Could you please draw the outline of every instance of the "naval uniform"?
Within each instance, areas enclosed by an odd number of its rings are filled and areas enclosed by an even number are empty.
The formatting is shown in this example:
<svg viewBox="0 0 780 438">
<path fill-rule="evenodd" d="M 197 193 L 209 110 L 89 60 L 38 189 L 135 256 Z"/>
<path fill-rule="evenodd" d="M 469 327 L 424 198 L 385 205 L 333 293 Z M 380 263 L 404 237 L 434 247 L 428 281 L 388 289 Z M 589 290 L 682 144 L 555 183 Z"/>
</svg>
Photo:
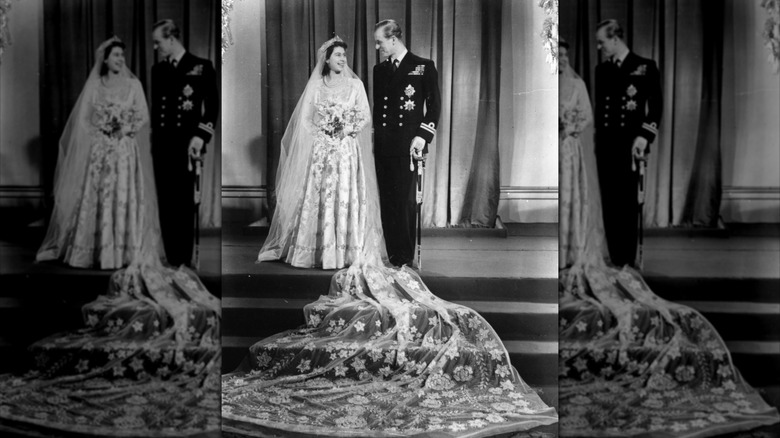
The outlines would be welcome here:
<svg viewBox="0 0 780 438">
<path fill-rule="evenodd" d="M 191 139 L 196 136 L 204 140 L 203 154 L 214 133 L 219 105 L 215 70 L 210 61 L 185 52 L 176 65 L 169 61 L 158 62 L 152 69 L 152 153 L 158 199 L 162 237 L 168 262 L 174 266 L 191 264 L 193 248 L 196 206 L 194 200 L 195 173 L 188 170 L 189 158 L 188 150 Z"/>
<path fill-rule="evenodd" d="M 390 58 L 374 67 L 373 74 L 374 80 L 373 101 L 374 151 L 384 235 L 390 261 L 397 266 L 405 264 L 411 265 L 414 255 L 415 240 L 416 184 L 416 161 L 414 171 L 410 171 L 410 149 L 413 138 L 419 136 L 426 141 L 423 153 L 427 153 L 428 145 L 435 135 L 440 113 L 441 100 L 437 72 L 433 61 L 406 52 L 396 69 L 391 63 Z"/>
<path fill-rule="evenodd" d="M 602 200 L 604 226 L 611 262 L 617 266 L 634 265 L 636 257 L 638 232 L 637 220 L 638 210 L 637 188 L 640 174 L 632 170 L 632 146 L 637 137 L 646 138 L 648 146 L 646 152 L 650 150 L 649 146 L 657 136 L 662 110 L 662 99 L 659 71 L 654 61 L 629 52 L 619 65 L 611 59 L 596 66 L 596 156 Z"/>
</svg>

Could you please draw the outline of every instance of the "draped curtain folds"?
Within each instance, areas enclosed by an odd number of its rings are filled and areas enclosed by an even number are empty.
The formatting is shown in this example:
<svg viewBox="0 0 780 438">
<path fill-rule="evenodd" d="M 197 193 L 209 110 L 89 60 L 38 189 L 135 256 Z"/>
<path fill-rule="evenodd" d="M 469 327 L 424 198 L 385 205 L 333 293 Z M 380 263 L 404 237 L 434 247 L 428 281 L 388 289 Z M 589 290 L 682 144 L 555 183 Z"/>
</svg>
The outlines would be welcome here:
<svg viewBox="0 0 780 438">
<path fill-rule="evenodd" d="M 156 60 L 151 34 L 153 25 L 158 19 L 173 18 L 181 29 L 183 46 L 196 55 L 212 60 L 217 70 L 217 78 L 221 83 L 219 50 L 221 34 L 218 29 L 220 7 L 217 2 L 202 0 L 183 2 L 175 0 L 68 0 L 68 1 L 43 1 L 43 58 L 44 62 L 41 99 L 41 130 L 44 144 L 42 178 L 46 192 L 51 193 L 59 138 L 93 64 L 94 53 L 99 43 L 116 34 L 126 45 L 126 61 L 130 69 L 141 81 L 149 102 L 154 91 L 151 86 L 151 68 Z M 214 137 L 207 147 L 203 170 L 201 211 L 200 219 L 202 227 L 219 227 L 221 218 L 220 179 L 219 124 Z"/>
<path fill-rule="evenodd" d="M 721 116 L 723 53 L 723 32 L 725 0 L 563 0 L 560 9 L 560 35 L 571 43 L 570 58 L 575 69 L 584 79 L 594 100 L 594 70 L 601 57 L 596 48 L 595 34 L 597 22 L 609 18 L 617 19 L 624 28 L 626 41 L 632 51 L 656 61 L 661 72 L 664 106 L 659 136 L 651 147 L 648 165 L 644 222 L 646 226 L 662 227 L 675 226 L 695 226 L 716 227 L 719 221 L 722 186 L 721 163 Z"/>
<path fill-rule="evenodd" d="M 523 52 L 501 50 L 508 32 L 502 32 L 502 14 L 511 7 L 511 0 L 266 0 L 267 110 L 264 115 L 268 127 L 267 170 L 269 204 L 273 207 L 280 143 L 290 116 L 314 65 L 316 51 L 322 43 L 336 34 L 348 43 L 348 62 L 364 82 L 368 96 L 372 96 L 374 66 L 381 61 L 374 46 L 374 24 L 383 19 L 393 18 L 403 27 L 405 43 L 411 52 L 434 60 L 439 74 L 439 83 L 442 93 L 442 113 L 427 163 L 422 225 L 429 227 L 466 226 L 491 227 L 495 225 L 500 194 L 499 137 L 504 130 L 511 137 L 514 123 L 501 123 L 502 104 L 513 106 L 512 100 L 498 99 L 502 91 L 512 95 L 511 83 L 502 84 L 502 55 L 521 56 Z"/>
</svg>

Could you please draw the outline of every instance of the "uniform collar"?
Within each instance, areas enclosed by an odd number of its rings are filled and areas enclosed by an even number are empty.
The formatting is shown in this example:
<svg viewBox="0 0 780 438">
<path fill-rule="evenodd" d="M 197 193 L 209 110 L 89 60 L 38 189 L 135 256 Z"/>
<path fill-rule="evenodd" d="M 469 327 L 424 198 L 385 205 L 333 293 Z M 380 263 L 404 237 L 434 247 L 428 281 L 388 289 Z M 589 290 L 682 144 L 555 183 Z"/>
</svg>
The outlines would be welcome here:
<svg viewBox="0 0 780 438">
<path fill-rule="evenodd" d="M 395 58 L 391 57 L 390 61 L 391 63 L 391 64 L 397 59 L 399 62 L 399 66 L 408 52 L 408 49 L 405 48 L 402 53 Z"/>
<path fill-rule="evenodd" d="M 621 66 L 624 63 L 630 52 L 630 50 L 626 50 L 622 55 L 614 55 L 612 58 L 612 62 L 615 62 L 620 61 Z"/>
<path fill-rule="evenodd" d="M 180 52 L 178 56 L 174 56 L 174 55 L 169 56 L 168 61 L 172 63 L 175 59 L 177 66 L 181 63 L 181 61 L 182 59 L 187 52 L 185 49 L 184 51 Z"/>
</svg>

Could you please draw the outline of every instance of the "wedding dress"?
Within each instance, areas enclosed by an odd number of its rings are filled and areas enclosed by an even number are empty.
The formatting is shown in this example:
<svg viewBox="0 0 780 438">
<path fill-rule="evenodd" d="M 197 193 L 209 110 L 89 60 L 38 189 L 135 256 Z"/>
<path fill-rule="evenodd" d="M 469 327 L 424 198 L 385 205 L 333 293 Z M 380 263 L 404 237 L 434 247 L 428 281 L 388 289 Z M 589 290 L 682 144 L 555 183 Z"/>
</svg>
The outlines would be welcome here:
<svg viewBox="0 0 780 438">
<path fill-rule="evenodd" d="M 78 217 L 96 218 L 95 209 L 109 215 L 120 212 L 125 204 L 117 199 L 128 199 L 127 208 L 127 225 L 128 244 L 122 251 L 117 244 L 102 255 L 112 261 L 129 263 L 128 267 L 114 272 L 110 278 L 108 293 L 83 306 L 82 312 L 86 327 L 74 332 L 57 334 L 37 342 L 30 347 L 35 366 L 25 375 L 0 375 L 0 432 L 30 433 L 47 436 L 64 432 L 96 436 L 190 436 L 219 430 L 220 316 L 220 301 L 207 291 L 195 273 L 186 268 L 173 269 L 162 265 L 151 166 L 139 170 L 145 161 L 138 155 L 148 155 L 148 149 L 136 149 L 134 139 L 108 139 L 99 137 L 96 142 L 62 141 L 70 147 L 58 170 L 57 184 L 72 188 L 77 172 L 86 182 L 85 190 L 70 197 L 63 187 L 56 187 L 55 193 L 61 194 L 47 241 L 56 247 L 84 229 L 94 231 L 93 222 L 86 225 L 80 221 L 71 232 L 55 223 L 66 210 Z M 98 74 L 104 51 L 115 38 L 98 47 L 95 65 L 74 111 L 71 120 L 83 126 L 69 125 L 63 138 L 70 136 L 80 139 L 93 135 L 81 117 L 92 102 L 93 92 L 100 94 Z M 143 102 L 143 90 L 133 87 L 119 102 Z M 126 68 L 123 74 L 128 80 L 137 81 Z M 85 161 L 79 172 L 74 156 Z M 146 141 L 137 135 L 138 143 Z M 89 261 L 89 256 L 76 259 Z M 74 173 L 64 174 L 70 168 Z"/>
<path fill-rule="evenodd" d="M 358 246 L 347 261 L 350 266 L 334 274 L 328 294 L 303 308 L 307 325 L 266 338 L 253 345 L 239 369 L 222 377 L 222 431 L 252 436 L 300 434 L 361 437 L 400 436 L 490 436 L 506 432 L 520 431 L 557 422 L 557 414 L 520 377 L 498 335 L 477 311 L 436 298 L 412 269 L 389 267 L 382 235 L 370 134 L 366 128 L 356 136 L 357 148 L 348 140 L 339 147 L 359 152 L 349 170 L 360 169 L 364 189 L 344 207 L 358 215 L 350 232 Z M 299 175 L 315 176 L 308 163 L 328 160 L 316 156 L 317 143 L 309 130 L 315 125 L 301 126 L 294 114 L 285 137 L 304 136 L 287 144 L 280 167 L 280 181 L 292 177 L 285 172 L 298 166 Z M 330 40 L 320 49 L 318 63 L 296 110 L 300 115 L 313 110 L 311 96 L 333 95 L 325 87 L 320 72 Z M 276 211 L 301 212 L 299 199 L 309 199 L 311 184 L 309 180 L 291 197 L 289 188 L 278 182 L 277 187 L 288 192 L 280 196 Z M 346 69 L 351 80 L 350 90 L 357 90 L 362 97 L 341 101 L 367 111 L 365 92 L 355 74 Z M 272 224 L 270 248 L 283 248 L 284 224 Z M 327 187 L 314 186 L 321 193 L 329 193 Z M 289 163 L 291 155 L 301 163 Z M 342 153 L 332 149 L 326 153 Z"/>
<path fill-rule="evenodd" d="M 560 216 L 560 261 L 565 268 L 559 274 L 559 379 L 561 419 L 560 436 L 616 436 L 706 437 L 780 422 L 777 410 L 766 403 L 756 391 L 745 382 L 733 364 L 727 347 L 712 325 L 696 310 L 660 298 L 651 291 L 638 272 L 628 267 L 618 268 L 608 264 L 594 155 L 580 140 L 580 136 L 592 120 L 589 98 L 583 81 L 569 67 L 562 72 L 559 86 L 561 211 Z"/>
<path fill-rule="evenodd" d="M 85 268 L 116 269 L 128 265 L 137 251 L 145 251 L 148 247 L 162 257 L 163 253 L 149 146 L 148 107 L 140 81 L 125 67 L 118 75 L 120 85 L 114 88 L 106 87 L 97 70 L 91 74 L 70 116 L 60 141 L 54 188 L 55 204 L 46 236 L 36 256 L 37 261 L 60 260 L 73 267 Z"/>
</svg>

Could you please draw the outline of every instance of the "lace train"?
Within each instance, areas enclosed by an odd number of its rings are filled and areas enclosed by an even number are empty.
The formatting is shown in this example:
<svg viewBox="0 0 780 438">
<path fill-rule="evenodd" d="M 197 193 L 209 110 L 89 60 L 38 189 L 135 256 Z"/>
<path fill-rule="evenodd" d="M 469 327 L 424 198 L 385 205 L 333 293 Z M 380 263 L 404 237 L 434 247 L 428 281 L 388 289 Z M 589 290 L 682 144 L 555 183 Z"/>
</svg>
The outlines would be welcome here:
<svg viewBox="0 0 780 438">
<path fill-rule="evenodd" d="M 223 377 L 222 388 L 223 431 L 250 433 L 263 428 L 275 430 L 343 436 L 426 436 L 435 432 L 442 436 L 486 436 L 498 433 L 524 430 L 555 423 L 557 416 L 522 379 L 510 363 L 508 353 L 495 332 L 481 316 L 471 309 L 439 299 L 427 289 L 418 275 L 408 268 L 396 269 L 375 266 L 352 267 L 334 274 L 329 294 L 305 307 L 306 326 L 272 336 L 255 344 L 239 370 Z"/>
</svg>

